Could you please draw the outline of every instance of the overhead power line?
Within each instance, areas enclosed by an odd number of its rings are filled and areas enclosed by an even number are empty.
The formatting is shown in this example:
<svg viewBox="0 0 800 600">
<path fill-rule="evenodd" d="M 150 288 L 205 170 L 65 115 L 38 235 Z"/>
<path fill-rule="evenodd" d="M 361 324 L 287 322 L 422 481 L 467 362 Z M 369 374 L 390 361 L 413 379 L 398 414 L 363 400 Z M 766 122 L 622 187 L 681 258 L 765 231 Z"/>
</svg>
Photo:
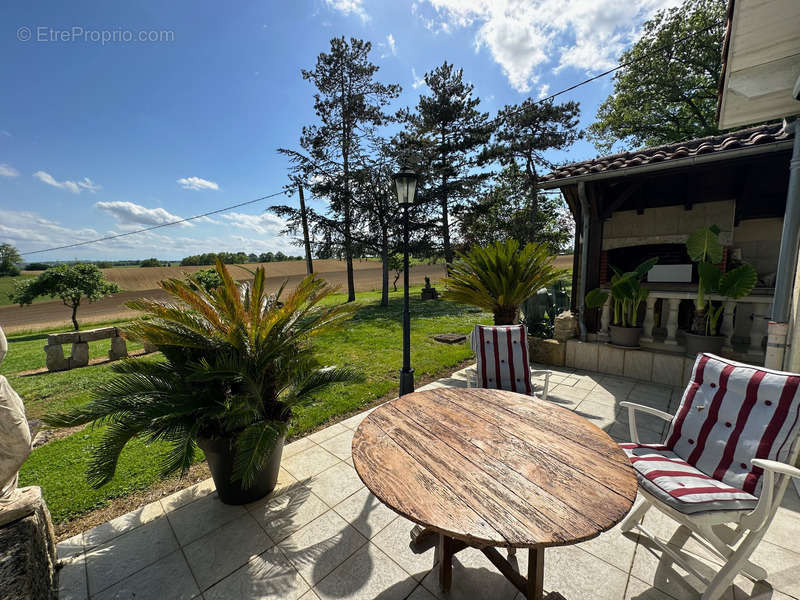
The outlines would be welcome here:
<svg viewBox="0 0 800 600">
<path fill-rule="evenodd" d="M 22 256 L 72 248 L 94 243 L 111 240 L 154 230 L 183 223 L 188 222 L 259 202 L 284 194 L 283 190 L 272 194 L 266 195 L 255 199 L 225 207 L 190 217 L 164 223 L 128 232 L 98 238 L 61 246 L 44 249 L 19 253 Z"/>
<path fill-rule="evenodd" d="M 81 246 L 115 239 L 146 232 L 191 221 L 269 199 L 284 194 L 283 190 L 251 200 L 190 217 L 160 224 L 137 230 L 51 248 L 19 253 L 23 256 L 73 248 Z M 719 21 L 685 36 L 673 42 L 658 47 L 633 59 L 619 64 L 614 67 L 551 94 L 534 102 L 534 106 L 548 101 L 629 66 L 660 52 L 696 37 L 724 23 L 724 21 Z M 498 116 L 486 123 L 494 123 L 511 114 L 516 114 L 529 109 L 526 107 L 522 107 L 516 111 L 512 111 L 503 117 Z"/>
</svg>

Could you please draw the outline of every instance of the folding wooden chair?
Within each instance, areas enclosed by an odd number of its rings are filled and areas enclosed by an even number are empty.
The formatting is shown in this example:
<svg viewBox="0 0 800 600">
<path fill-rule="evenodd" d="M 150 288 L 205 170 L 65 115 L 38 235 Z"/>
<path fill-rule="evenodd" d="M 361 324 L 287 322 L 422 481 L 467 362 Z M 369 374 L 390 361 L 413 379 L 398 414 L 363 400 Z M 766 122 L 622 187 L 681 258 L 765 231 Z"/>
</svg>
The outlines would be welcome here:
<svg viewBox="0 0 800 600">
<path fill-rule="evenodd" d="M 639 480 L 642 500 L 623 522 L 623 531 L 637 530 L 649 538 L 677 563 L 706 583 L 703 600 L 717 600 L 740 572 L 754 580 L 766 579 L 767 571 L 748 560 L 769 527 L 791 478 L 800 478 L 800 469 L 795 467 L 800 447 L 798 436 L 800 429 L 800 376 L 731 361 L 709 354 L 700 354 L 695 363 L 690 381 L 675 416 L 656 409 L 627 402 L 620 403 L 628 408 L 631 443 L 620 444 L 630 458 Z M 652 506 L 691 530 L 698 540 L 724 561 L 724 565 L 711 580 L 699 572 L 674 549 L 651 534 L 639 521 Z M 671 423 L 662 444 L 640 444 L 636 426 L 636 412 L 652 414 Z"/>
<path fill-rule="evenodd" d="M 531 370 L 528 358 L 527 329 L 523 324 L 518 325 L 496 326 L 476 325 L 470 335 L 470 344 L 477 358 L 476 370 L 468 376 L 468 387 L 501 389 L 529 395 L 535 395 L 547 400 L 551 370 Z M 534 392 L 534 383 L 531 376 L 544 377 L 544 383 L 540 394 Z"/>
</svg>

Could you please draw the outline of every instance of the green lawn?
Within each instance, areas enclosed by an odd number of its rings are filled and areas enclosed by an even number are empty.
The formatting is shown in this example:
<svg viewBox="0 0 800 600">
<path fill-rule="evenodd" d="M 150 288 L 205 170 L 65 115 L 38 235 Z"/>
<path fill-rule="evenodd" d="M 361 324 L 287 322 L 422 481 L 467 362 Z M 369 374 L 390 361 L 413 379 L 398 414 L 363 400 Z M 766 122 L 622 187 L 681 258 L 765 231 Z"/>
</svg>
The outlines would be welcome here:
<svg viewBox="0 0 800 600">
<path fill-rule="evenodd" d="M 291 431 L 294 437 L 356 410 L 376 399 L 394 392 L 398 386 L 398 371 L 401 366 L 401 333 L 402 293 L 392 293 L 390 307 L 379 307 L 379 292 L 358 293 L 359 310 L 345 329 L 316 338 L 315 349 L 321 363 L 353 366 L 362 370 L 366 376 L 365 383 L 334 386 L 322 395 L 318 404 L 298 412 Z M 21 485 L 41 485 L 55 523 L 67 521 L 107 504 L 111 499 L 150 487 L 159 479 L 158 459 L 166 448 L 160 444 L 147 445 L 138 441 L 129 445 L 123 453 L 115 479 L 98 491 L 90 488 L 85 479 L 85 471 L 92 450 L 102 433 L 102 427 L 80 431 L 35 450 L 23 466 L 20 475 Z M 9 337 L 9 355 L 1 370 L 25 401 L 29 417 L 40 416 L 46 412 L 78 405 L 87 401 L 92 387 L 113 377 L 109 364 L 65 372 L 26 377 L 9 375 L 21 369 L 31 369 L 44 362 L 42 333 Z M 473 308 L 444 301 L 428 302 L 412 300 L 411 356 L 416 378 L 440 375 L 472 355 L 466 344 L 446 345 L 431 340 L 432 334 L 448 332 L 469 332 L 477 322 L 490 322 L 490 317 Z M 137 360 L 158 360 L 159 354 Z M 99 354 L 104 350 L 98 345 L 92 351 Z M 339 294 L 334 300 L 341 301 L 345 298 Z M 417 288 L 413 297 L 420 297 Z"/>
</svg>

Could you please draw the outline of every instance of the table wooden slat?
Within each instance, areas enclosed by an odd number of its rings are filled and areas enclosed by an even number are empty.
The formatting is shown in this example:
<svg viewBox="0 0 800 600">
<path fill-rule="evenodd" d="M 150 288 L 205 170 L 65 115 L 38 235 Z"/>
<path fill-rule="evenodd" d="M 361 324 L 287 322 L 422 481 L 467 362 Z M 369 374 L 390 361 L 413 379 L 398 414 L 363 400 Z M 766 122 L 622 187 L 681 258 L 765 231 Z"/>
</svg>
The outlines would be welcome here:
<svg viewBox="0 0 800 600">
<path fill-rule="evenodd" d="M 552 502 L 562 503 L 570 509 L 572 520 L 579 521 L 590 520 L 598 527 L 606 526 L 610 522 L 622 518 L 627 511 L 616 504 L 607 502 L 609 490 L 584 473 L 572 468 L 564 468 L 564 464 L 546 452 L 546 446 L 533 444 L 512 434 L 450 402 L 441 402 L 430 397 L 421 395 L 411 401 L 398 400 L 394 405 L 395 409 L 409 415 L 439 438 L 451 434 L 451 439 L 456 439 L 461 447 L 471 445 L 483 452 L 486 461 L 484 467 L 527 501 L 536 496 L 549 496 Z M 596 507 L 592 513 L 585 513 L 585 508 L 590 505 Z M 530 491 L 532 486 L 541 490 L 543 494 Z M 466 454 L 471 449 L 465 448 L 461 454 Z M 472 434 L 477 431 L 482 433 L 478 436 Z"/>
<path fill-rule="evenodd" d="M 624 453 L 602 430 L 564 408 L 526 396 L 495 390 L 443 388 L 410 394 L 376 409 L 360 425 L 353 440 L 353 458 L 356 469 L 367 487 L 385 504 L 416 522 L 476 546 L 507 546 L 537 548 L 572 543 L 593 537 L 617 524 L 631 508 L 636 492 L 636 478 Z M 564 435 L 557 427 L 563 422 Z"/>
<path fill-rule="evenodd" d="M 607 434 L 585 419 L 585 440 L 581 443 L 561 436 L 536 420 L 536 412 L 527 412 L 519 413 L 505 410 L 479 396 L 471 398 L 451 393 L 441 395 L 441 400 L 449 400 L 467 412 L 471 412 L 499 427 L 507 429 L 510 435 L 517 436 L 540 448 L 542 453 L 549 455 L 553 461 L 566 465 L 572 470 L 576 470 L 594 480 L 606 489 L 633 501 L 636 496 L 638 486 L 630 461 Z M 609 456 L 612 451 L 620 453 L 625 461 L 619 461 L 613 455 Z M 571 415 L 571 411 L 558 407 L 553 407 Z"/>
<path fill-rule="evenodd" d="M 354 435 L 353 444 L 353 460 L 363 481 L 381 501 L 406 518 L 473 543 L 491 543 L 501 537 L 499 533 L 437 479 L 424 469 L 406 452 L 395 443 L 373 422 L 365 420 Z"/>
</svg>

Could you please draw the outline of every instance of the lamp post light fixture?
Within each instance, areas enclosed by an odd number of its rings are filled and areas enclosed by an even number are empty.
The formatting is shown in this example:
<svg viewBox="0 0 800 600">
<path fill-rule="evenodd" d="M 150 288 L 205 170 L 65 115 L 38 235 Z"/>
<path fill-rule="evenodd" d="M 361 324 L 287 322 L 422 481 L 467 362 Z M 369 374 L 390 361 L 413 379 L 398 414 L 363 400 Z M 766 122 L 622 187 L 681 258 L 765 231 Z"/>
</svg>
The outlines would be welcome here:
<svg viewBox="0 0 800 600">
<path fill-rule="evenodd" d="M 414 391 L 414 371 L 410 365 L 410 324 L 409 291 L 409 208 L 414 202 L 418 177 L 414 171 L 405 166 L 392 176 L 399 204 L 403 209 L 404 294 L 403 323 L 403 364 L 400 373 L 400 397 Z"/>
</svg>

